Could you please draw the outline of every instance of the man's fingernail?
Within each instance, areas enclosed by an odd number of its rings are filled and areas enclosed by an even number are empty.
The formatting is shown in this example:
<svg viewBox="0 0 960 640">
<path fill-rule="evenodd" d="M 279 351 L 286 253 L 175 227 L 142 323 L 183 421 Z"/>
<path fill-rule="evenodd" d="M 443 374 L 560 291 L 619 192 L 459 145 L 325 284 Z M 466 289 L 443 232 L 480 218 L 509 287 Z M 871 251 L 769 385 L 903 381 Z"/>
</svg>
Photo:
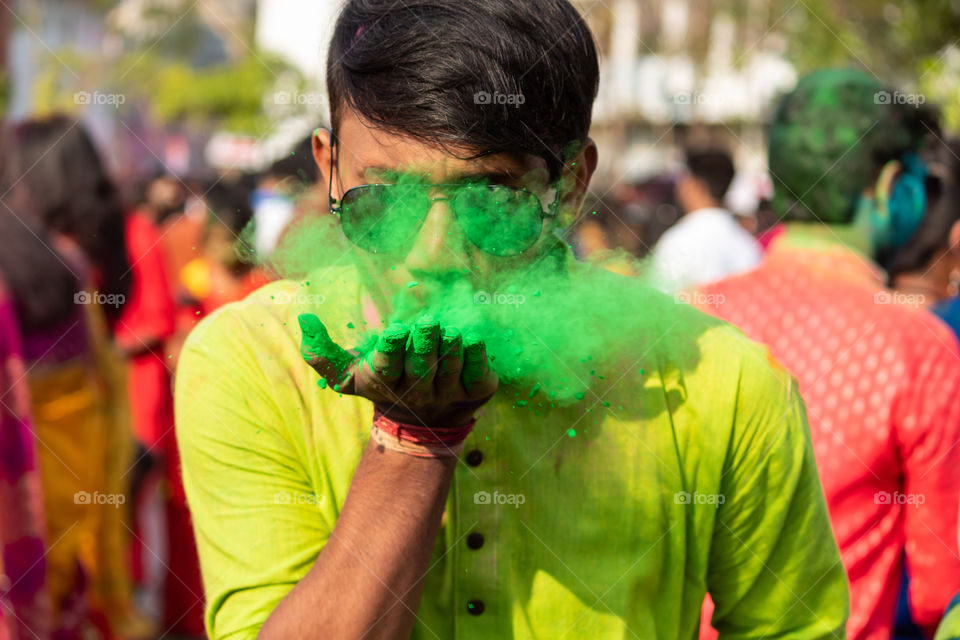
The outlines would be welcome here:
<svg viewBox="0 0 960 640">
<path fill-rule="evenodd" d="M 418 320 L 415 325 L 412 332 L 412 348 L 415 354 L 426 354 L 431 352 L 435 344 L 439 325 L 436 319 L 431 316 L 427 315 Z"/>
<path fill-rule="evenodd" d="M 391 354 L 403 351 L 406 345 L 409 334 L 409 330 L 404 324 L 394 323 L 387 328 L 380 337 L 376 349 L 383 353 Z"/>
</svg>

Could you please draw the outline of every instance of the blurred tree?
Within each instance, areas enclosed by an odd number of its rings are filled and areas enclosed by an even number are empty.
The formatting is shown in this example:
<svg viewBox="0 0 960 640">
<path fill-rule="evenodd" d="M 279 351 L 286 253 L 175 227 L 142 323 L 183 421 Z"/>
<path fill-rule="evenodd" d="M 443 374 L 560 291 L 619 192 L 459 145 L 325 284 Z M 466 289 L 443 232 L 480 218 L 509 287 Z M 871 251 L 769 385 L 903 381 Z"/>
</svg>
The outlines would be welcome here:
<svg viewBox="0 0 960 640">
<path fill-rule="evenodd" d="M 831 0 L 777 0 L 772 11 L 773 17 L 783 16 L 782 24 L 789 41 L 788 54 L 802 71 L 815 67 L 857 64 L 883 78 L 900 84 L 914 81 L 923 60 L 938 56 L 960 36 L 960 3 L 956 0 L 912 0 L 908 2 L 878 2 L 874 0 L 846 0 L 842 3 Z"/>
<path fill-rule="evenodd" d="M 139 109 L 151 115 L 159 124 L 184 124 L 192 128 L 221 129 L 240 134 L 263 135 L 275 124 L 264 110 L 264 105 L 282 78 L 286 87 L 303 88 L 303 77 L 289 65 L 276 57 L 254 50 L 251 45 L 253 30 L 253 3 L 247 0 L 228 3 L 224 0 L 207 0 L 203 4 L 181 0 L 129 0 L 107 3 L 91 0 L 95 6 L 110 4 L 105 21 L 107 31 L 101 51 L 59 50 L 54 53 L 64 64 L 50 64 L 34 79 L 35 111 L 75 110 L 84 104 L 77 96 L 99 94 L 120 110 Z"/>
</svg>

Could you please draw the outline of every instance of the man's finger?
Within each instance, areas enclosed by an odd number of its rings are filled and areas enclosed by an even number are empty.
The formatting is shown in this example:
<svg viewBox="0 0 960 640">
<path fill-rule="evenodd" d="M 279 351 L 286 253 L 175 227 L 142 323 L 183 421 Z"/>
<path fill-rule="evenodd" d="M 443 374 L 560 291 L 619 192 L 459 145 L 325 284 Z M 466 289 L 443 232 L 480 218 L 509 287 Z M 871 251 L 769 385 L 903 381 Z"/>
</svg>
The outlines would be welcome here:
<svg viewBox="0 0 960 640">
<path fill-rule="evenodd" d="M 435 372 L 438 349 L 439 325 L 436 319 L 428 315 L 418 320 L 414 325 L 411 331 L 406 350 L 404 386 L 409 388 L 412 394 L 419 395 L 430 392 Z"/>
<path fill-rule="evenodd" d="M 380 337 L 374 349 L 370 354 L 368 361 L 372 370 L 381 381 L 391 386 L 400 379 L 404 371 L 404 352 L 409 338 L 410 330 L 407 326 L 399 323 L 389 325 Z"/>
<path fill-rule="evenodd" d="M 488 363 L 484 341 L 475 333 L 468 333 L 463 340 L 463 371 L 461 377 L 463 384 L 468 396 L 472 398 L 482 397 L 488 393 L 488 387 L 491 380 L 491 371 Z"/>
<path fill-rule="evenodd" d="M 436 398 L 442 398 L 451 397 L 459 384 L 463 366 L 463 356 L 462 337 L 460 331 L 453 327 L 444 327 L 441 332 L 436 376 L 435 380 Z"/>
<path fill-rule="evenodd" d="M 325 379 L 328 385 L 339 391 L 347 393 L 352 392 L 353 378 L 350 368 L 356 359 L 355 355 L 335 343 L 330 337 L 328 331 L 316 315 L 312 314 L 301 314 L 298 319 L 302 333 L 301 348 L 301 354 L 304 360 L 309 364 Z"/>
</svg>

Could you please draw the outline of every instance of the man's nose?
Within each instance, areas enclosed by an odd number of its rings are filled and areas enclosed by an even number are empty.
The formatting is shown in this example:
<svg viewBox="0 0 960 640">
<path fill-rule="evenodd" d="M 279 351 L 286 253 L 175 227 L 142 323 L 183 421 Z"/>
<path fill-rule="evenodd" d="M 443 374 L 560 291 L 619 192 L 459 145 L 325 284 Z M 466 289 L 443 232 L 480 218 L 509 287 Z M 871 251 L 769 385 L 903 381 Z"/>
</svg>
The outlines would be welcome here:
<svg viewBox="0 0 960 640">
<path fill-rule="evenodd" d="M 410 273 L 435 274 L 470 273 L 469 255 L 466 249 L 466 240 L 447 201 L 441 199 L 433 202 L 426 218 L 405 261 L 405 265 Z"/>
</svg>

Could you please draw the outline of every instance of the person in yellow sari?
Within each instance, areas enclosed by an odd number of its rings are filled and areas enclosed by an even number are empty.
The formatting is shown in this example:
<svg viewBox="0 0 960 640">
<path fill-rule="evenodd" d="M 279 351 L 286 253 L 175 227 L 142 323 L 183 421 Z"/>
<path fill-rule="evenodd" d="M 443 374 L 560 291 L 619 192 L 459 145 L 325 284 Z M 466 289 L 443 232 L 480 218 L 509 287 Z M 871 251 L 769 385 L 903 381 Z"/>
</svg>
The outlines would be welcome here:
<svg viewBox="0 0 960 640">
<path fill-rule="evenodd" d="M 116 322 L 129 289 L 129 268 L 123 247 L 123 215 L 113 186 L 87 133 L 75 122 L 60 116 L 21 122 L 5 133 L 0 186 L 8 196 L 9 206 L 1 208 L 9 223 L 0 243 L 21 330 L 46 515 L 47 588 L 53 606 L 52 625 L 58 637 L 150 637 L 147 625 L 133 608 L 126 553 L 130 533 L 125 525 L 127 501 L 123 475 L 132 463 L 122 416 L 122 386 L 112 373 L 107 328 Z"/>
</svg>

